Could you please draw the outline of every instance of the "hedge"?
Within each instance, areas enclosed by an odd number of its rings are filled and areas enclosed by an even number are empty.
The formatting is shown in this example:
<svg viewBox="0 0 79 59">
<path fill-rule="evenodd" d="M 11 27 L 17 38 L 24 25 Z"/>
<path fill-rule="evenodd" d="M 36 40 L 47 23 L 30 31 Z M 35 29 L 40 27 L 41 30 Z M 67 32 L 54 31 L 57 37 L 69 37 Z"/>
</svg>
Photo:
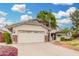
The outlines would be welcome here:
<svg viewBox="0 0 79 59">
<path fill-rule="evenodd" d="M 3 34 L 5 42 L 8 44 L 11 44 L 12 43 L 11 36 L 9 32 L 4 32 Z"/>
</svg>

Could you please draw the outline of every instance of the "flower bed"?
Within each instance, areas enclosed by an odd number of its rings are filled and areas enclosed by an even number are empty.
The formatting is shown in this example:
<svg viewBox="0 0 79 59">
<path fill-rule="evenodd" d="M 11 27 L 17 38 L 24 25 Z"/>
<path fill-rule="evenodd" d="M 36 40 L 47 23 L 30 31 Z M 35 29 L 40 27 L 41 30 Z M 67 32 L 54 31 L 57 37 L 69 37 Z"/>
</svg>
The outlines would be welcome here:
<svg viewBox="0 0 79 59">
<path fill-rule="evenodd" d="M 18 54 L 18 49 L 14 47 L 10 46 L 0 46 L 0 56 L 17 56 Z"/>
</svg>

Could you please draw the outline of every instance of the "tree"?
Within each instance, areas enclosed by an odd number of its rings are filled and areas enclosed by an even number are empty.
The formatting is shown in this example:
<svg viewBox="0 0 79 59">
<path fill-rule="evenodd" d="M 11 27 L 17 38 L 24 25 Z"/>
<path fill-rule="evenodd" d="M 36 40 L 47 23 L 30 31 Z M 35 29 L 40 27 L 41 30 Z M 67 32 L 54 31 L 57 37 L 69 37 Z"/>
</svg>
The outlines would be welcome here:
<svg viewBox="0 0 79 59">
<path fill-rule="evenodd" d="M 77 29 L 78 31 L 79 27 L 79 10 L 76 10 L 72 13 L 70 13 L 70 19 L 72 20 L 73 28 L 73 29 Z"/>
<path fill-rule="evenodd" d="M 70 18 L 72 21 L 73 26 L 72 29 L 72 33 L 73 37 L 77 37 L 79 33 L 79 10 L 76 10 L 72 13 L 70 13 Z"/>
<path fill-rule="evenodd" d="M 39 21 L 43 22 L 44 25 L 49 26 L 49 25 L 49 21 L 51 26 L 50 26 L 52 29 L 56 29 L 57 25 L 55 15 L 54 17 L 53 13 L 46 11 L 42 10 L 44 11 L 40 11 L 37 15 L 37 19 L 38 17 Z"/>
<path fill-rule="evenodd" d="M 66 34 L 71 30 L 67 28 L 66 28 L 61 31 Z"/>
<path fill-rule="evenodd" d="M 45 11 L 44 10 L 40 11 L 37 15 L 38 22 L 39 21 L 40 21 L 45 25 L 52 28 L 52 29 L 56 29 L 57 26 L 56 19 L 52 12 L 48 11 Z M 50 40 L 50 36 L 51 36 L 50 30 L 48 30 L 48 42 Z M 54 37 L 56 37 L 55 35 Z"/>
</svg>

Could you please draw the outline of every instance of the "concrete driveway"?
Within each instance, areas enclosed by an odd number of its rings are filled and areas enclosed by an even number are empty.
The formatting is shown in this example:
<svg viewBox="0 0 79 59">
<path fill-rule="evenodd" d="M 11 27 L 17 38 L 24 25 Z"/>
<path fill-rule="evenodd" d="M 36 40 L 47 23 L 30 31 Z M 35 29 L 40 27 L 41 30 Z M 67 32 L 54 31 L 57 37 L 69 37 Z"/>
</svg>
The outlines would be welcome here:
<svg viewBox="0 0 79 59">
<path fill-rule="evenodd" d="M 19 50 L 19 56 L 79 56 L 79 52 L 74 50 L 62 47 L 55 45 L 54 45 L 50 43 L 29 43 L 27 44 L 11 44 L 14 46 L 18 48 Z"/>
</svg>

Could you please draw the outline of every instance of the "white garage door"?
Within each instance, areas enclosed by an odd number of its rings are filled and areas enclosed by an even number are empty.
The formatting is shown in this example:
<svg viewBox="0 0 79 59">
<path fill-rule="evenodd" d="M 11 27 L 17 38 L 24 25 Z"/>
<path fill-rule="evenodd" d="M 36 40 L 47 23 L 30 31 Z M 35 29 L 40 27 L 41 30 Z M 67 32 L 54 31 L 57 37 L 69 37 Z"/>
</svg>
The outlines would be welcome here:
<svg viewBox="0 0 79 59">
<path fill-rule="evenodd" d="M 44 42 L 45 40 L 45 32 L 41 31 L 31 31 L 22 30 L 18 31 L 18 43 L 26 43 L 39 42 Z"/>
</svg>

